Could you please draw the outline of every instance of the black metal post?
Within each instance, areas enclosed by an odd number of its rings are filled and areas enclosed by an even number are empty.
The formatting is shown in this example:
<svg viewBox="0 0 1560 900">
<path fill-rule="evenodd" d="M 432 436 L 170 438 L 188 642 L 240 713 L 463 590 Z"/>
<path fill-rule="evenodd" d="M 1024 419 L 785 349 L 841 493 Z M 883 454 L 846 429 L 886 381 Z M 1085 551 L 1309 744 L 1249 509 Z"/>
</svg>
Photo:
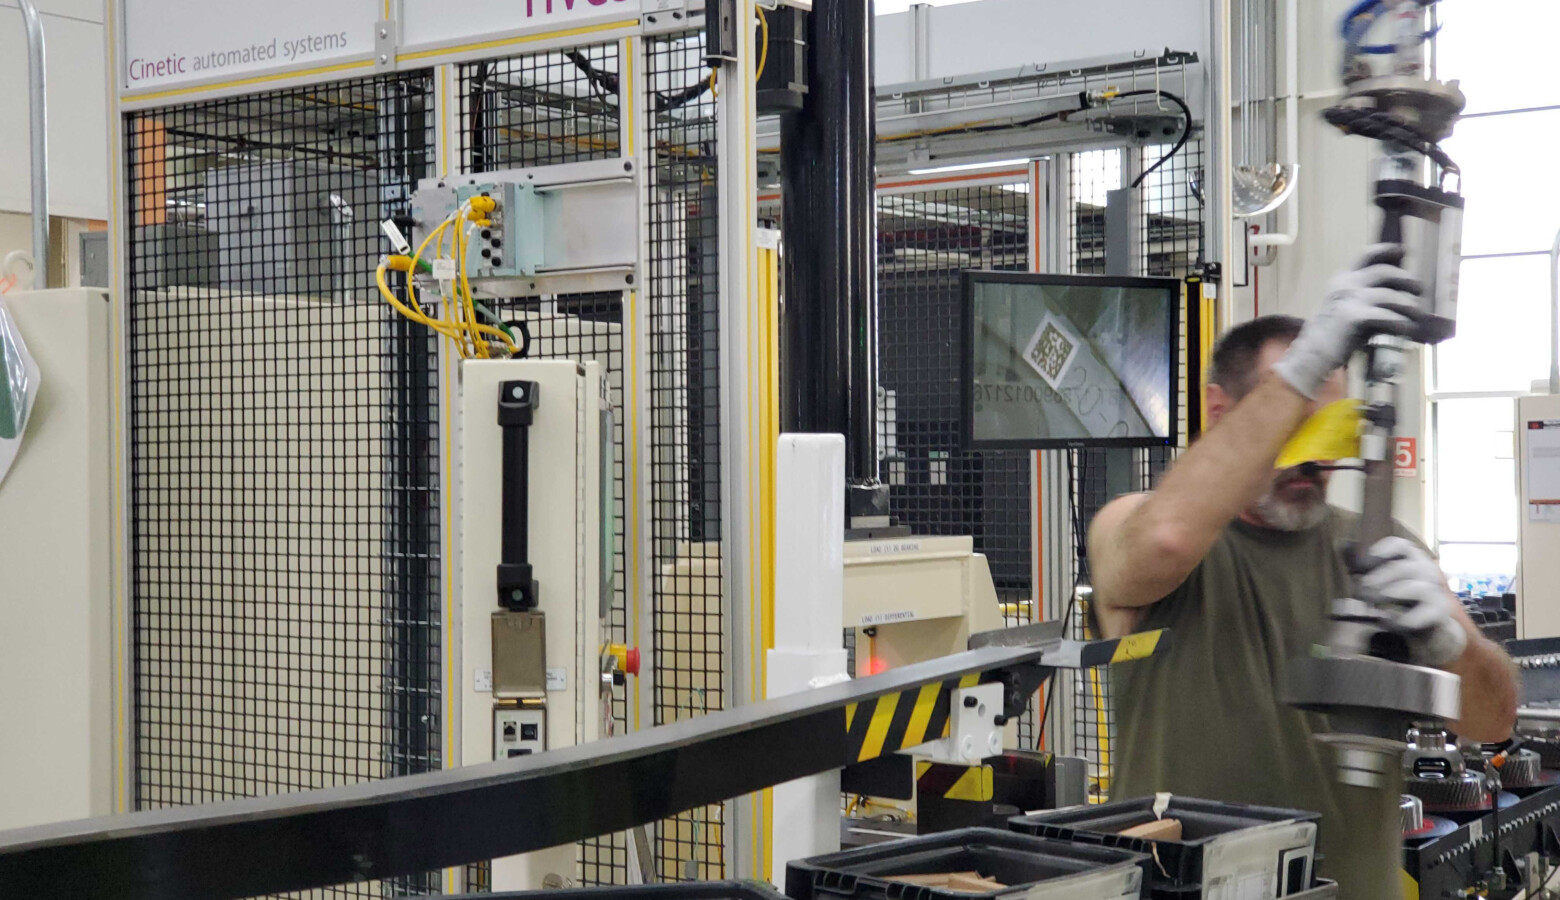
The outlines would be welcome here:
<svg viewBox="0 0 1560 900">
<path fill-rule="evenodd" d="M 781 401 L 783 431 L 845 434 L 847 443 L 847 479 L 853 484 L 875 483 L 877 476 L 876 395 L 876 248 L 874 82 L 872 64 L 873 0 L 817 0 L 809 17 L 808 92 L 802 111 L 784 117 L 782 128 L 782 192 L 785 257 L 785 316 L 782 324 Z"/>
</svg>

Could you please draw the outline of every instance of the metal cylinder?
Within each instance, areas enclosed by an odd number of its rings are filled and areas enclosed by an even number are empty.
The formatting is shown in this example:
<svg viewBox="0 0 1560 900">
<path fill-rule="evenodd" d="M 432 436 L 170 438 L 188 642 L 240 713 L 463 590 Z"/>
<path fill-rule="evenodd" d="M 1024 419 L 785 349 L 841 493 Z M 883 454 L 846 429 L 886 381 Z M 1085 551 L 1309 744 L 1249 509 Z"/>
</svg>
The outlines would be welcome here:
<svg viewBox="0 0 1560 900">
<path fill-rule="evenodd" d="M 808 21 L 808 95 L 801 112 L 786 116 L 782 125 L 782 225 L 785 244 L 785 311 L 782 323 L 781 396 L 782 431 L 844 434 L 847 442 L 846 476 L 851 483 L 874 482 L 877 475 L 876 406 L 876 250 L 874 84 L 872 65 L 873 0 L 817 0 Z"/>
<path fill-rule="evenodd" d="M 32 0 L 19 0 L 26 27 L 28 52 L 32 197 L 34 287 L 41 290 L 46 288 L 49 268 L 49 222 L 45 47 L 45 39 L 41 20 Z"/>
</svg>

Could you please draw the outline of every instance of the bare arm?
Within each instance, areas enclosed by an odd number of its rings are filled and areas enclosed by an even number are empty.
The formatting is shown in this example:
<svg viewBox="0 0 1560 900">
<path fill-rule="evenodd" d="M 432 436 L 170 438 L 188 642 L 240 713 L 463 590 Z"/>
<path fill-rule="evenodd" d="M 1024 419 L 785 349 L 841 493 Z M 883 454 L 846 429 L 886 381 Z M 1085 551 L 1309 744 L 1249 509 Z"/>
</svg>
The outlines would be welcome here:
<svg viewBox="0 0 1560 900">
<path fill-rule="evenodd" d="M 1135 623 L 1136 615 L 1122 617 L 1121 612 L 1154 604 L 1178 586 L 1207 554 L 1224 528 L 1266 484 L 1280 449 L 1309 414 L 1311 402 L 1283 380 L 1270 374 L 1181 456 L 1154 493 L 1126 496 L 1110 503 L 1097 514 L 1089 532 L 1089 560 L 1102 622 L 1108 634 L 1116 630 L 1108 621 Z"/>
<path fill-rule="evenodd" d="M 1487 743 L 1503 741 L 1511 736 L 1517 710 L 1517 680 L 1514 664 L 1506 653 L 1493 642 L 1482 636 L 1459 602 L 1454 615 L 1468 633 L 1468 643 L 1461 656 L 1445 668 L 1461 678 L 1461 718 L 1448 727 L 1460 737 Z"/>
</svg>

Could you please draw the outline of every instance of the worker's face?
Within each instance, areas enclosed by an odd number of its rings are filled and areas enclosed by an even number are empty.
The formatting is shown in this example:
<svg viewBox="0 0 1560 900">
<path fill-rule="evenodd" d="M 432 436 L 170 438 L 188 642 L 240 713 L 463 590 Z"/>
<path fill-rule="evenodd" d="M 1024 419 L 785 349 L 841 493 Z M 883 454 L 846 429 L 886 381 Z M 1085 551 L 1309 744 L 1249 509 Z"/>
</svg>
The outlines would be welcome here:
<svg viewBox="0 0 1560 900">
<path fill-rule="evenodd" d="M 1320 524 L 1327 516 L 1326 494 L 1330 471 L 1307 473 L 1298 466 L 1274 471 L 1267 489 L 1247 510 L 1248 517 L 1274 530 L 1287 531 L 1302 531 Z M 1311 412 L 1346 396 L 1346 372 L 1341 368 L 1323 385 L 1311 407 Z M 1287 349 L 1287 343 L 1272 342 L 1265 348 L 1258 360 L 1263 376 Z"/>
</svg>

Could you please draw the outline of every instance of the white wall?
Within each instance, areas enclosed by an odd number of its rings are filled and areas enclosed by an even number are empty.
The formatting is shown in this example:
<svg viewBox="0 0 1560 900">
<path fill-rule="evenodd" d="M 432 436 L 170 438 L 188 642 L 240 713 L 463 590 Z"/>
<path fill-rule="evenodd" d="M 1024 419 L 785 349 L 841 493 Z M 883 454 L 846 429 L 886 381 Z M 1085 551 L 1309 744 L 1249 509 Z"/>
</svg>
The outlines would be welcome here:
<svg viewBox="0 0 1560 900">
<path fill-rule="evenodd" d="M 930 10 L 931 69 L 927 77 L 936 78 L 987 72 L 1026 65 L 1072 61 L 1142 49 L 1202 50 L 1206 44 L 1207 0 L 1094 0 L 1085 8 L 1072 0 L 983 0 L 979 2 L 935 6 Z M 877 16 L 876 79 L 879 86 L 914 81 L 911 12 Z"/>
<path fill-rule="evenodd" d="M 1256 269 L 1256 288 L 1237 289 L 1237 309 L 1243 320 L 1252 314 L 1254 303 L 1260 313 L 1283 313 L 1307 318 L 1318 310 L 1332 276 L 1352 266 L 1366 247 L 1376 241 L 1380 221 L 1370 197 L 1371 163 L 1378 144 L 1363 138 L 1346 136 L 1320 119 L 1323 110 L 1337 101 L 1339 92 L 1337 22 L 1352 3 L 1347 0 L 1302 0 L 1299 7 L 1300 31 L 1299 69 L 1302 99 L 1299 109 L 1300 176 L 1294 199 L 1300 203 L 1301 227 L 1296 245 L 1279 249 L 1274 264 Z M 1404 478 L 1395 498 L 1395 512 L 1400 521 L 1421 535 L 1426 533 L 1424 494 L 1424 456 L 1427 440 L 1423 424 L 1423 386 L 1418 364 L 1411 364 L 1401 392 L 1399 434 L 1418 436 L 1421 460 L 1419 490 L 1411 490 Z M 1356 506 L 1359 488 L 1357 480 L 1342 473 L 1335 479 L 1332 499 L 1341 505 Z M 1231 272 L 1232 280 L 1242 280 L 1239 270 Z M 1280 147 L 1285 128 L 1280 122 Z"/>
<path fill-rule="evenodd" d="M 108 218 L 107 86 L 103 0 L 35 0 L 42 16 L 47 46 L 47 75 L 49 91 L 50 204 L 52 215 L 91 219 Z M 0 94 L 0 164 L 0 211 L 30 212 L 30 158 L 26 34 L 19 8 L 14 0 L 0 0 L 0 84 L 6 87 Z"/>
</svg>

